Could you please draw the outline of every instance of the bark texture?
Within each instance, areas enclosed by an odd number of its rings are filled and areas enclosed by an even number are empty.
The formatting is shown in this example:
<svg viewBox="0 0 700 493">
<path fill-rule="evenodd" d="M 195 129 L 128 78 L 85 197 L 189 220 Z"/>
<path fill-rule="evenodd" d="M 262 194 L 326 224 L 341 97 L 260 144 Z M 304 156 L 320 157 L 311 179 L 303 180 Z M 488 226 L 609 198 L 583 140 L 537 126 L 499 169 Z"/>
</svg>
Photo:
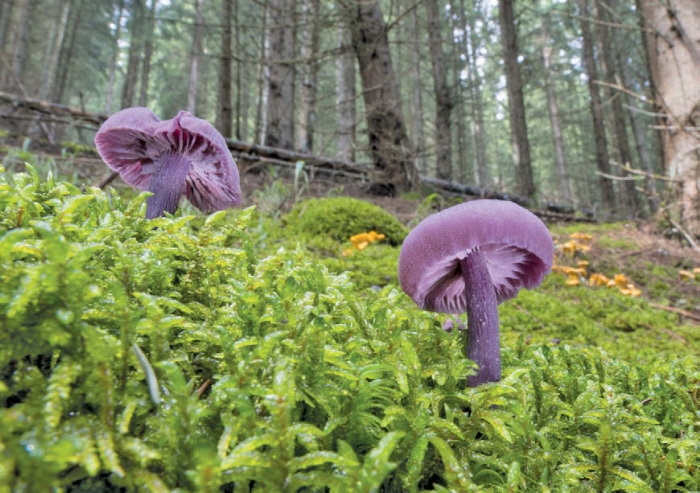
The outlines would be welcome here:
<svg viewBox="0 0 700 493">
<path fill-rule="evenodd" d="M 265 137 L 265 145 L 290 149 L 294 149 L 294 71 L 293 60 L 295 55 L 294 6 L 294 0 L 271 0 L 268 6 L 269 18 L 269 48 L 267 118 Z"/>
<path fill-rule="evenodd" d="M 344 160 L 355 161 L 356 113 L 356 92 L 355 88 L 356 78 L 356 61 L 353 53 L 351 32 L 346 19 L 341 22 L 338 28 L 338 46 L 340 53 L 336 60 L 336 97 L 338 126 L 336 143 L 338 157 Z"/>
<path fill-rule="evenodd" d="M 552 75 L 552 55 L 551 40 L 545 25 L 543 25 L 542 44 L 542 59 L 544 70 L 543 74 L 548 112 L 552 134 L 552 140 L 555 153 L 555 165 L 557 180 L 557 187 L 559 199 L 567 204 L 571 204 L 573 199 L 566 162 L 562 126 L 557 95 L 556 89 Z"/>
<path fill-rule="evenodd" d="M 355 0 L 352 37 L 361 75 L 368 133 L 369 148 L 376 172 L 374 192 L 392 195 L 399 191 L 410 189 L 417 178 L 413 162 L 411 149 L 402 112 L 389 46 L 387 29 L 379 4 L 373 1 Z"/>
<path fill-rule="evenodd" d="M 233 0 L 224 0 L 222 4 L 222 20 L 221 55 L 219 67 L 219 74 L 217 100 L 216 128 L 226 137 L 232 136 L 232 99 L 231 95 L 232 81 L 232 60 L 233 56 L 232 47 L 232 30 Z"/>
<path fill-rule="evenodd" d="M 588 79 L 588 84 L 590 95 L 590 108 L 592 116 L 596 162 L 597 167 L 601 173 L 599 180 L 603 204 L 606 209 L 610 211 L 614 210 L 616 206 L 615 193 L 612 181 L 602 175 L 610 175 L 610 162 L 605 131 L 605 124 L 602 103 L 598 81 L 598 70 L 595 62 L 594 43 L 589 24 L 589 12 L 587 0 L 578 0 L 581 19 L 581 29 L 583 40 L 583 53 Z"/>
<path fill-rule="evenodd" d="M 451 115 L 453 104 L 451 93 L 447 78 L 447 71 L 443 53 L 443 42 L 441 32 L 441 23 L 440 8 L 438 0 L 425 0 L 428 24 L 429 48 L 432 68 L 436 110 L 435 136 L 436 174 L 439 179 L 452 180 L 452 156 L 451 147 L 452 143 L 451 132 Z"/>
<path fill-rule="evenodd" d="M 515 24 L 513 8 L 515 0 L 499 0 L 499 18 L 507 85 L 511 128 L 513 160 L 516 170 L 516 193 L 531 198 L 535 192 L 532 169 L 523 93 L 523 87 L 518 60 L 517 29 Z"/>
<path fill-rule="evenodd" d="M 301 14 L 300 54 L 302 59 L 301 74 L 300 78 L 302 82 L 300 90 L 299 107 L 299 114 L 296 131 L 297 149 L 302 152 L 311 152 L 313 148 L 313 141 L 315 128 L 316 110 L 316 97 L 319 65 L 317 57 L 319 51 L 320 33 L 321 24 L 317 18 L 320 10 L 320 0 L 300 0 Z"/>
<path fill-rule="evenodd" d="M 696 0 L 639 0 L 646 25 L 646 37 L 653 81 L 657 91 L 656 98 L 657 105 L 664 113 L 664 125 L 661 131 L 665 166 L 669 177 L 679 182 L 679 214 L 681 223 L 691 235 L 700 236 L 700 130 L 700 3 Z"/>
<path fill-rule="evenodd" d="M 188 87 L 187 110 L 194 114 L 196 113 L 197 93 L 197 89 L 199 77 L 199 65 L 202 49 L 203 25 L 204 21 L 203 16 L 204 0 L 195 0 L 195 23 L 190 56 L 189 73 Z"/>
</svg>

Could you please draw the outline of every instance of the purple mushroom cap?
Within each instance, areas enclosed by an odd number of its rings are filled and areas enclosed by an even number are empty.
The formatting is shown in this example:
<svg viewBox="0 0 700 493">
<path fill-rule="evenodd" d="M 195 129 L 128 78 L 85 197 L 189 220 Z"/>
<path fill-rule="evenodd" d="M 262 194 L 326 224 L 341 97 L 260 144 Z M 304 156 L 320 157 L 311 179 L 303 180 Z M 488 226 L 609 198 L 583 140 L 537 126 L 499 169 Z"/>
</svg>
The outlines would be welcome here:
<svg viewBox="0 0 700 493">
<path fill-rule="evenodd" d="M 454 314 L 467 313 L 468 317 L 466 355 L 480 365 L 480 373 L 468 381 L 470 386 L 500 379 L 500 357 L 497 304 L 516 296 L 520 288 L 533 288 L 539 285 L 552 267 L 554 247 L 552 237 L 544 223 L 535 214 L 512 202 L 488 199 L 465 202 L 427 217 L 412 230 L 404 241 L 399 258 L 399 280 L 402 288 L 421 308 L 431 311 Z"/>
<path fill-rule="evenodd" d="M 498 200 L 482 199 L 462 203 L 432 215 L 423 220 L 404 240 L 399 260 L 399 278 L 402 288 L 420 307 L 430 311 L 455 314 L 466 312 L 465 295 L 466 286 L 461 272 L 459 260 L 465 257 L 468 250 L 478 248 L 482 251 L 499 303 L 516 296 L 520 288 L 533 288 L 538 286 L 551 269 L 554 249 L 552 237 L 544 223 L 530 211 L 512 202 Z"/>
<path fill-rule="evenodd" d="M 189 112 L 181 111 L 172 119 L 161 121 L 147 108 L 135 107 L 122 110 L 114 114 L 104 123 L 95 136 L 97 150 L 108 166 L 119 173 L 124 181 L 138 189 L 154 193 L 147 202 L 147 217 L 151 218 L 175 211 L 183 195 L 204 214 L 233 207 L 241 203 L 241 195 L 238 170 L 222 135 L 208 121 L 192 116 Z"/>
</svg>

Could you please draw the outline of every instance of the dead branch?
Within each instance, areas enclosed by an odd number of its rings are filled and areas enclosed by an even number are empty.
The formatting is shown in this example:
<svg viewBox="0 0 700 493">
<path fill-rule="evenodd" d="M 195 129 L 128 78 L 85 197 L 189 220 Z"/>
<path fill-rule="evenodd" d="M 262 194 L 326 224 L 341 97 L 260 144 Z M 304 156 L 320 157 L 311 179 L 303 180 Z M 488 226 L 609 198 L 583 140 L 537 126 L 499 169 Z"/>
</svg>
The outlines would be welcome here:
<svg viewBox="0 0 700 493">
<path fill-rule="evenodd" d="M 85 121 L 93 124 L 99 126 L 107 119 L 107 115 L 96 114 L 76 108 L 54 103 L 20 96 L 0 91 L 0 101 L 6 102 L 16 107 L 23 108 L 54 116 L 68 116 L 73 119 Z"/>
<path fill-rule="evenodd" d="M 677 308 L 650 302 L 649 304 L 651 307 L 671 312 L 693 320 L 700 322 L 700 315 L 694 313 L 689 311 Z"/>
</svg>

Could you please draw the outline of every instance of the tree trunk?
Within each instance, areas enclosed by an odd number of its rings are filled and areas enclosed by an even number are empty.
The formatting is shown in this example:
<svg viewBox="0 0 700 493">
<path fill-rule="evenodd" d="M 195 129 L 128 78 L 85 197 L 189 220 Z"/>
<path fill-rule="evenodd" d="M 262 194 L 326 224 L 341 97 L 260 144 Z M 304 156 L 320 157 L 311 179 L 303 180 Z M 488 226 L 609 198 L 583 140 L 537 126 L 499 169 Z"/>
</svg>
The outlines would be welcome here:
<svg viewBox="0 0 700 493">
<path fill-rule="evenodd" d="M 78 31 L 81 25 L 83 16 L 83 0 L 71 0 L 72 7 L 69 22 L 68 36 L 64 38 L 64 42 L 61 48 L 57 74 L 57 79 L 52 92 L 52 101 L 59 103 L 63 101 L 65 89 L 75 49 L 75 45 Z"/>
<path fill-rule="evenodd" d="M 658 210 L 660 203 L 656 184 L 656 180 L 651 178 L 655 172 L 649 150 L 649 144 L 643 123 L 637 109 L 635 100 L 626 93 L 625 98 L 628 116 L 631 123 L 636 152 L 642 169 L 647 175 L 644 181 L 644 189 L 647 199 L 648 210 L 652 214 Z M 632 87 L 628 75 L 621 52 L 617 51 L 618 63 L 622 80 L 622 85 L 626 88 Z"/>
<path fill-rule="evenodd" d="M 256 113 L 255 136 L 261 145 L 265 143 L 268 124 L 269 91 L 270 87 L 269 83 L 270 37 L 271 35 L 268 27 L 271 21 L 270 5 L 266 2 L 261 5 L 263 10 L 262 15 L 262 26 L 260 44 L 260 54 L 261 62 L 258 67 L 258 72 L 257 76 L 258 82 L 257 104 Z"/>
<path fill-rule="evenodd" d="M 351 32 L 348 27 L 346 19 L 342 19 L 338 29 L 338 45 L 340 53 L 336 60 L 336 94 L 338 127 L 336 144 L 338 158 L 349 161 L 355 161 L 356 135 L 356 92 L 355 88 L 356 76 L 355 58 L 352 49 L 352 41 Z"/>
<path fill-rule="evenodd" d="M 316 116 L 316 98 L 319 64 L 316 58 L 319 52 L 320 30 L 321 25 L 317 18 L 320 7 L 320 0 L 300 0 L 301 6 L 301 23 L 302 27 L 300 49 L 302 61 L 301 70 L 301 76 L 302 84 L 300 89 L 299 108 L 299 114 L 296 131 L 297 149 L 302 152 L 313 152 L 314 125 Z"/>
<path fill-rule="evenodd" d="M 203 15 L 203 11 L 205 0 L 195 0 L 195 22 L 190 55 L 189 72 L 187 99 L 187 110 L 195 115 L 197 103 L 197 89 L 199 78 L 199 65 L 202 52 L 202 41 L 204 24 Z"/>
<path fill-rule="evenodd" d="M 115 22 L 114 21 L 115 27 L 113 37 L 113 41 L 111 44 L 112 54 L 110 62 L 108 79 L 105 94 L 105 114 L 112 114 L 114 107 L 114 92 L 116 80 L 117 64 L 120 49 L 119 44 L 121 32 L 121 27 L 124 10 L 124 0 L 120 0 L 118 4 L 117 15 Z"/>
<path fill-rule="evenodd" d="M 477 31 L 475 15 L 471 11 L 464 25 L 468 25 L 468 34 L 465 38 L 467 45 L 465 50 L 468 78 L 469 95 L 472 102 L 471 107 L 471 117 L 472 125 L 471 129 L 476 165 L 474 169 L 474 182 L 479 186 L 487 187 L 491 186 L 491 176 L 486 158 L 486 140 L 482 92 L 482 80 L 476 62 L 479 55 L 478 44 L 483 38 Z M 472 11 L 480 11 L 480 6 L 478 2 L 474 2 Z M 467 17 L 461 8 L 460 14 L 463 18 Z"/>
<path fill-rule="evenodd" d="M 144 18 L 144 12 L 145 8 L 143 0 L 132 0 L 132 5 L 130 11 L 131 20 L 129 24 L 130 34 L 130 43 L 128 55 L 126 74 L 122 94 L 121 107 L 125 108 L 133 106 L 135 102 L 135 98 L 141 63 L 141 56 L 143 49 L 143 41 L 142 37 Z"/>
<path fill-rule="evenodd" d="M 691 235 L 700 236 L 700 130 L 700 3 L 696 0 L 669 0 L 663 3 L 656 0 L 640 0 L 647 28 L 646 33 L 652 76 L 657 91 L 656 98 L 665 115 L 665 125 L 661 131 L 666 169 L 670 178 L 679 182 L 678 212 L 681 223 Z"/>
<path fill-rule="evenodd" d="M 511 127 L 513 160 L 516 170 L 516 183 L 515 190 L 517 194 L 530 198 L 535 194 L 532 170 L 523 93 L 523 89 L 518 60 L 519 53 L 517 43 L 517 28 L 515 24 L 513 8 L 515 0 L 499 0 L 499 17 L 507 86 Z"/>
<path fill-rule="evenodd" d="M 235 132 L 236 138 L 240 140 L 247 140 L 249 100 L 248 95 L 248 75 L 246 70 L 246 78 L 243 80 L 244 66 L 244 62 L 236 59 L 236 93 Z M 242 53 L 242 48 L 240 34 L 240 29 L 236 28 L 234 38 L 236 53 Z M 239 20 L 239 0 L 233 0 L 234 18 Z M 263 32 L 265 30 L 263 25 Z"/>
<path fill-rule="evenodd" d="M 50 37 L 51 41 L 48 45 L 44 67 L 44 76 L 40 95 L 41 99 L 47 99 L 56 79 L 60 54 L 70 15 L 71 4 L 70 0 L 62 2 L 60 9 L 59 22 L 54 25 L 54 31 Z"/>
<path fill-rule="evenodd" d="M 293 60 L 295 55 L 294 0 L 271 0 L 269 4 L 270 24 L 269 23 L 270 57 L 268 63 L 269 75 L 267 79 L 269 89 L 268 102 L 268 115 L 265 145 L 289 149 L 294 149 L 294 69 Z"/>
<path fill-rule="evenodd" d="M 232 32 L 233 0 L 223 0 L 222 5 L 222 19 L 223 25 L 221 43 L 221 55 L 219 67 L 218 88 L 216 119 L 216 128 L 226 137 L 232 136 L 232 98 L 231 94 L 232 84 L 232 80 L 231 76 L 233 53 L 232 48 Z"/>
<path fill-rule="evenodd" d="M 29 20 L 31 0 L 18 0 L 13 12 L 14 16 L 7 35 L 10 48 L 8 53 L 9 57 L 3 60 L 0 66 L 0 72 L 4 73 L 3 82 L 3 86 L 8 92 L 19 93 L 22 82 L 22 74 L 25 64 L 29 38 L 29 29 L 30 25 Z"/>
<path fill-rule="evenodd" d="M 559 107 L 554 81 L 552 77 L 552 72 L 551 55 L 552 57 L 551 39 L 546 27 L 543 22 L 542 29 L 542 44 L 543 78 L 546 96 L 548 112 L 552 134 L 552 140 L 555 153 L 555 165 L 557 180 L 558 199 L 569 206 L 573 201 L 566 162 L 562 129 Z"/>
<path fill-rule="evenodd" d="M 145 107 L 148 103 L 148 93 L 152 55 L 153 53 L 153 42 L 155 26 L 155 20 L 157 4 L 157 0 L 151 0 L 148 17 L 145 21 L 144 40 L 144 48 L 141 72 L 141 76 L 139 100 L 139 105 Z"/>
<path fill-rule="evenodd" d="M 622 103 L 622 93 L 609 86 L 621 86 L 621 81 L 616 67 L 615 54 L 618 48 L 614 42 L 615 37 L 610 35 L 611 18 L 608 11 L 608 5 L 597 0 L 596 16 L 599 21 L 597 29 L 599 45 L 602 56 L 603 67 L 606 81 L 609 85 L 606 90 L 607 97 L 611 102 L 611 116 L 617 152 L 620 164 L 634 166 L 631 149 L 629 145 L 625 114 Z M 620 198 L 628 215 L 633 216 L 640 212 L 639 200 L 637 196 L 635 180 L 627 179 L 621 183 L 624 194 Z M 629 173 L 621 170 L 620 175 L 624 177 L 630 177 Z"/>
<path fill-rule="evenodd" d="M 411 69 L 411 73 L 413 78 L 412 97 L 412 135 L 414 143 L 414 155 L 415 159 L 414 164 L 418 172 L 424 175 L 428 173 L 427 159 L 425 154 L 426 148 L 426 144 L 424 122 L 424 111 L 422 93 L 422 78 L 421 62 L 423 58 L 421 51 L 420 32 L 418 18 L 418 9 L 414 8 L 411 13 L 412 23 L 412 31 L 411 35 L 414 43 L 411 53 L 412 60 Z"/>
<path fill-rule="evenodd" d="M 451 15 L 448 16 L 450 33 L 457 33 L 457 21 L 461 27 L 459 42 L 455 40 L 450 44 L 450 48 L 453 82 L 453 100 L 455 115 L 457 161 L 456 166 L 458 173 L 457 178 L 460 183 L 465 183 L 475 174 L 469 169 L 468 148 L 466 134 L 466 115 L 464 109 L 463 74 L 464 62 L 461 57 L 467 57 L 467 50 L 468 44 L 466 40 L 467 32 L 465 28 L 466 24 L 464 10 L 464 3 L 460 0 L 449 0 Z"/>
<path fill-rule="evenodd" d="M 0 56 L 5 56 L 6 54 L 5 48 L 8 46 L 7 38 L 8 38 L 7 34 L 10 29 L 12 22 L 14 4 L 14 0 L 2 0 L 0 3 Z M 3 66 L 2 71 L 6 70 Z"/>
<path fill-rule="evenodd" d="M 411 147 L 407 134 L 389 48 L 387 28 L 379 5 L 376 1 L 356 0 L 352 33 L 353 43 L 360 69 L 365 107 L 369 147 L 376 173 L 374 192 L 393 195 L 397 192 L 410 189 L 417 179 L 411 152 Z"/>
<path fill-rule="evenodd" d="M 592 116 L 596 162 L 597 168 L 602 174 L 611 175 L 604 118 L 601 98 L 598 83 L 598 76 L 594 53 L 594 43 L 588 23 L 590 18 L 586 0 L 578 0 L 581 19 L 580 23 L 583 41 L 583 54 L 588 80 L 588 86 L 590 94 L 590 108 Z M 614 187 L 610 179 L 602 175 L 599 178 L 603 204 L 608 211 L 614 211 L 616 206 Z"/>
<path fill-rule="evenodd" d="M 437 0 L 425 0 L 428 23 L 429 46 L 432 65 L 436 107 L 436 174 L 438 179 L 452 180 L 452 158 L 451 145 L 452 141 L 451 114 L 453 105 L 451 92 L 447 80 L 447 72 L 442 45 L 440 8 Z"/>
</svg>

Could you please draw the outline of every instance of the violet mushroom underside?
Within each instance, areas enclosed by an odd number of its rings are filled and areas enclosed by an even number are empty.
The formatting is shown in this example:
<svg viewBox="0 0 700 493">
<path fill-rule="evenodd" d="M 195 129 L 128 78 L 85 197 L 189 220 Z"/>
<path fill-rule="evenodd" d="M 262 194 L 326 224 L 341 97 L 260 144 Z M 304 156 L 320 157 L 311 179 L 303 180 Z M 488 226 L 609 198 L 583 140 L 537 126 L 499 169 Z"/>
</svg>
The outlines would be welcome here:
<svg viewBox="0 0 700 493">
<path fill-rule="evenodd" d="M 184 194 L 186 181 L 191 165 L 191 159 L 176 153 L 166 153 L 153 163 L 155 167 L 148 189 L 152 194 L 147 200 L 146 218 L 151 219 L 163 216 L 165 212 L 172 214 L 176 211 L 181 198 Z"/>
</svg>

